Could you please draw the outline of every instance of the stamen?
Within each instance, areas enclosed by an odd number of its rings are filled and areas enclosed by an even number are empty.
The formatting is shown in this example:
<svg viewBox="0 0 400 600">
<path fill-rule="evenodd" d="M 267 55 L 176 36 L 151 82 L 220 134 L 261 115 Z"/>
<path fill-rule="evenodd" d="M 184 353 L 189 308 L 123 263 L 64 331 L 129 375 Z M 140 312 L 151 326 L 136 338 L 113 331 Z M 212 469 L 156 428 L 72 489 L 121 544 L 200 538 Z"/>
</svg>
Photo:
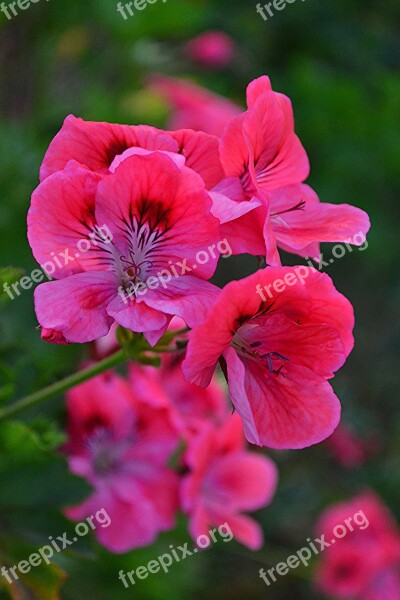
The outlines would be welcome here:
<svg viewBox="0 0 400 600">
<path fill-rule="evenodd" d="M 266 359 L 269 371 L 274 374 L 279 375 L 284 367 L 284 365 L 281 365 L 278 369 L 274 369 L 272 359 L 274 358 L 282 360 L 290 363 L 290 359 L 277 352 L 271 352 L 260 356 L 261 359 Z"/>
<path fill-rule="evenodd" d="M 297 210 L 304 210 L 306 205 L 306 203 L 304 200 L 300 200 L 297 204 L 290 208 L 285 210 L 274 213 L 271 213 L 271 216 L 275 216 L 291 212 Z"/>
</svg>

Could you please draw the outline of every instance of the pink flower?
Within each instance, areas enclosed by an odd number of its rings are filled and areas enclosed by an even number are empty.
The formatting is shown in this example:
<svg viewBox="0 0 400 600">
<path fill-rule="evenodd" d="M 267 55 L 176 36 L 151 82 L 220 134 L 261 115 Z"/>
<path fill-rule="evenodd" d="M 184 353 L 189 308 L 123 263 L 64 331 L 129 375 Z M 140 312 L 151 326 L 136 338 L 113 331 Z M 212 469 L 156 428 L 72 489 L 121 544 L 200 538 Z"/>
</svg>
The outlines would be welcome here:
<svg viewBox="0 0 400 600">
<path fill-rule="evenodd" d="M 96 527 L 95 534 L 99 542 L 111 551 L 119 553 L 151 544 L 160 532 L 173 529 L 178 503 L 178 480 L 176 475 L 164 465 L 178 444 L 176 434 L 168 418 L 168 410 L 152 407 L 138 401 L 125 381 L 116 375 L 109 372 L 79 386 L 68 393 L 67 404 L 69 419 L 69 440 L 65 448 L 71 471 L 87 480 L 93 488 L 91 496 L 81 504 L 66 510 L 67 517 L 76 520 L 82 520 L 102 508 L 106 511 L 111 521 L 108 527 Z"/>
<path fill-rule="evenodd" d="M 150 81 L 150 90 L 166 99 L 171 105 L 173 112 L 169 125 L 170 129 L 191 129 L 208 133 L 216 136 L 220 136 L 228 122 L 241 113 L 241 108 L 229 100 L 207 90 L 196 84 L 180 79 L 157 75 L 153 75 Z"/>
<path fill-rule="evenodd" d="M 374 493 L 368 491 L 348 501 L 338 504 L 327 509 L 318 521 L 316 529 L 318 535 L 325 532 L 327 540 L 338 524 L 343 524 L 350 520 L 353 531 L 348 531 L 347 536 L 335 539 L 336 543 L 325 550 L 315 577 L 317 586 L 323 593 L 342 600 L 397 600 L 400 587 L 396 587 L 400 581 L 400 536 L 396 523 L 388 510 Z M 358 527 L 357 513 L 365 517 L 362 527 Z"/>
<path fill-rule="evenodd" d="M 346 424 L 342 423 L 327 441 L 327 445 L 335 459 L 343 466 L 349 468 L 355 468 L 360 466 L 366 462 L 376 449 L 374 446 L 374 440 L 368 439 L 359 439 Z"/>
<path fill-rule="evenodd" d="M 336 291 L 329 277 L 305 266 L 294 268 L 269 268 L 261 270 L 242 280 L 229 283 L 223 290 L 208 313 L 207 319 L 192 331 L 183 368 L 185 377 L 191 382 L 203 387 L 207 386 L 220 359 L 225 370 L 232 402 L 243 420 L 246 436 L 249 442 L 274 448 L 302 448 L 319 442 L 330 436 L 340 420 L 340 403 L 327 381 L 344 363 L 353 346 L 352 330 L 354 323 L 353 309 L 347 299 Z"/>
<path fill-rule="evenodd" d="M 178 167 L 170 156 L 156 152 L 145 156 L 136 155 L 128 156 L 108 175 L 93 173 L 72 160 L 65 169 L 46 178 L 34 192 L 28 216 L 28 236 L 35 258 L 42 264 L 55 261 L 54 256 L 63 256 L 53 274 L 57 280 L 41 284 L 35 291 L 35 308 L 40 325 L 47 330 L 54 330 L 54 339 L 61 337 L 68 342 L 89 342 L 106 335 L 114 321 L 131 330 L 143 333 L 152 345 L 164 334 L 172 315 L 179 315 L 190 327 L 205 318 L 208 306 L 219 290 L 206 281 L 214 273 L 219 255 L 216 245 L 220 237 L 219 222 L 210 214 L 211 202 L 200 176 L 187 167 Z M 207 251 L 208 259 L 203 265 L 195 261 L 199 250 Z M 160 273 L 169 276 L 168 286 L 161 278 Z M 86 252 L 79 251 L 82 240 L 86 243 Z M 170 275 L 173 266 L 178 276 Z M 107 231 L 107 239 L 100 234 Z"/>
<path fill-rule="evenodd" d="M 185 51 L 191 60 L 204 67 L 218 69 L 222 68 L 231 62 L 235 51 L 235 45 L 232 38 L 222 31 L 207 31 L 196 37 L 186 44 Z"/>
<path fill-rule="evenodd" d="M 294 120 L 292 107 L 289 98 L 272 90 L 269 78 L 265 76 L 251 82 L 247 90 L 248 110 L 232 120 L 227 127 L 221 139 L 220 154 L 226 177 L 240 180 L 243 197 L 235 195 L 237 200 L 249 201 L 256 197 L 263 203 L 258 209 L 225 226 L 222 231 L 232 242 L 234 253 L 246 252 L 256 255 L 266 255 L 268 264 L 278 267 L 280 260 L 276 246 L 302 256 L 319 256 L 319 242 L 348 242 L 355 245 L 361 245 L 370 226 L 368 216 L 364 211 L 349 205 L 336 205 L 320 203 L 316 194 L 309 186 L 302 184 L 309 174 L 309 162 L 305 151 L 294 131 Z M 224 184 L 220 185 L 220 191 L 225 193 Z"/>
<path fill-rule="evenodd" d="M 228 410 L 226 394 L 220 382 L 215 377 L 205 390 L 189 383 L 183 378 L 181 366 L 182 357 L 163 355 L 161 368 L 147 367 L 132 365 L 130 372 L 131 387 L 138 398 L 155 406 L 168 408 L 175 426 L 184 438 L 188 438 L 207 422 L 219 424 L 228 416 Z"/>
<path fill-rule="evenodd" d="M 262 508 L 270 503 L 275 492 L 277 483 L 277 469 L 270 459 L 255 453 L 248 452 L 245 447 L 242 425 L 238 416 L 228 417 L 224 425 L 219 428 L 210 425 L 206 426 L 191 441 L 184 460 L 190 472 L 182 482 L 181 496 L 183 509 L 189 516 L 189 531 L 194 539 L 209 532 L 210 528 L 226 522 L 237 540 L 253 550 L 258 550 L 262 546 L 263 536 L 261 527 L 252 519 L 240 513 L 244 511 L 252 511 Z"/>
</svg>

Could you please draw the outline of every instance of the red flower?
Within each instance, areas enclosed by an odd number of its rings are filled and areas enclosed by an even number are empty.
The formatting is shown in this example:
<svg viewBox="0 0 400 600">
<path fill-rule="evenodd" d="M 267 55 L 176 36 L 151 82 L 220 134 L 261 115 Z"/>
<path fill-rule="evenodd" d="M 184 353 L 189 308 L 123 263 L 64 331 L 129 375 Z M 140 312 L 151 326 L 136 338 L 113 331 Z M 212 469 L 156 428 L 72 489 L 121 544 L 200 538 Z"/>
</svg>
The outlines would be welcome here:
<svg viewBox="0 0 400 600">
<path fill-rule="evenodd" d="M 340 404 L 327 380 L 342 366 L 353 346 L 352 332 L 354 321 L 353 310 L 347 299 L 337 292 L 328 276 L 306 267 L 291 268 L 269 268 L 259 271 L 243 280 L 229 283 L 221 293 L 210 310 L 205 322 L 196 327 L 191 334 L 183 369 L 188 380 L 201 386 L 207 386 L 221 356 L 226 364 L 227 378 L 232 401 L 243 420 L 247 439 L 252 443 L 277 448 L 302 448 L 319 442 L 331 435 L 339 422 Z"/>
</svg>

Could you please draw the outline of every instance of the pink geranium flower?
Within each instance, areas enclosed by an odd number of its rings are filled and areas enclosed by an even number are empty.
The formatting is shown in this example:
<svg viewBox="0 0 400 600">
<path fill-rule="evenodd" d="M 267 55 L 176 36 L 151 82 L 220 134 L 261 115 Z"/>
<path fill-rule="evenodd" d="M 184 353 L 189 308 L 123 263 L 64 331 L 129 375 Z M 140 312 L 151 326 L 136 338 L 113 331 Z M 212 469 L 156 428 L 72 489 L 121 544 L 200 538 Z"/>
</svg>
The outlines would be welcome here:
<svg viewBox="0 0 400 600">
<path fill-rule="evenodd" d="M 319 242 L 348 242 L 354 245 L 362 245 L 370 225 L 368 217 L 364 211 L 346 204 L 334 205 L 320 202 L 317 195 L 309 186 L 302 184 L 309 174 L 309 162 L 305 151 L 294 131 L 294 120 L 292 107 L 289 98 L 272 90 L 269 78 L 265 76 L 251 82 L 247 90 L 248 110 L 232 120 L 227 126 L 221 140 L 220 151 L 221 161 L 228 181 L 235 179 L 241 182 L 241 195 L 236 193 L 235 199 L 247 201 L 257 197 L 262 205 L 256 210 L 225 226 L 222 231 L 231 240 L 234 253 L 246 252 L 256 255 L 266 255 L 268 264 L 277 266 L 281 264 L 276 246 L 302 256 L 319 256 Z M 220 191 L 225 193 L 224 184 L 220 185 Z"/>
<path fill-rule="evenodd" d="M 177 436 L 169 420 L 169 414 L 166 409 L 153 407 L 138 401 L 127 383 L 117 375 L 108 372 L 69 391 L 67 398 L 69 440 L 64 449 L 67 455 L 71 471 L 85 478 L 93 488 L 91 496 L 79 505 L 66 510 L 67 517 L 81 521 L 103 507 L 112 521 L 107 528 L 96 528 L 95 534 L 99 542 L 112 552 L 123 552 L 152 543 L 160 532 L 173 528 L 178 504 L 178 477 L 165 466 L 177 443 Z"/>
<path fill-rule="evenodd" d="M 252 511 L 262 508 L 270 503 L 275 492 L 277 483 L 277 470 L 274 464 L 269 458 L 247 451 L 245 447 L 242 425 L 238 416 L 229 417 L 222 427 L 207 425 L 192 439 L 183 460 L 190 471 L 182 481 L 181 496 L 183 509 L 189 516 L 189 530 L 194 539 L 209 532 L 210 528 L 226 522 L 237 540 L 253 550 L 258 550 L 262 546 L 263 536 L 261 527 L 252 519 L 240 513 L 247 511 Z"/>
<path fill-rule="evenodd" d="M 235 45 L 233 39 L 228 35 L 221 31 L 208 31 L 201 34 L 188 42 L 185 46 L 185 51 L 191 60 L 204 67 L 218 69 L 223 68 L 231 62 L 235 51 Z"/>
<path fill-rule="evenodd" d="M 350 500 L 337 504 L 327 509 L 319 519 L 316 528 L 317 534 L 326 533 L 327 539 L 337 525 L 343 523 L 361 510 L 365 518 L 366 525 L 361 529 L 352 524 L 354 530 L 341 539 L 336 539 L 336 543 L 325 550 L 318 568 L 316 578 L 317 587 L 324 593 L 341 600 L 397 600 L 400 588 L 400 535 L 397 525 L 389 511 L 374 493 L 368 491 Z"/>
<path fill-rule="evenodd" d="M 157 75 L 153 75 L 150 81 L 150 90 L 166 99 L 171 105 L 173 111 L 169 124 L 170 128 L 176 130 L 189 128 L 198 131 L 202 131 L 219 137 L 229 121 L 240 114 L 242 109 L 231 101 L 193 83 L 180 79 Z"/>
<path fill-rule="evenodd" d="M 191 334 L 183 367 L 184 374 L 189 381 L 200 386 L 207 386 L 219 360 L 226 372 L 232 402 L 243 420 L 247 439 L 252 443 L 277 448 L 302 448 L 319 442 L 331 435 L 340 420 L 340 404 L 327 380 L 342 366 L 353 346 L 352 330 L 354 323 L 353 309 L 347 299 L 337 292 L 328 276 L 308 267 L 286 268 L 269 267 L 239 281 L 233 281 L 225 287 L 210 310 L 204 323 L 195 328 Z"/>
<path fill-rule="evenodd" d="M 155 152 L 145 156 L 135 155 L 119 158 L 114 172 L 105 175 L 94 173 L 71 160 L 65 169 L 46 178 L 34 192 L 28 216 L 28 236 L 35 257 L 42 265 L 56 256 L 68 256 L 68 261 L 62 259 L 52 276 L 58 280 L 41 284 L 35 291 L 35 309 L 40 324 L 54 341 L 89 342 L 106 335 L 114 321 L 136 332 L 143 332 L 152 345 L 164 334 L 172 315 L 179 315 L 190 327 L 205 318 L 208 306 L 219 290 L 206 281 L 214 273 L 219 255 L 217 245 L 220 235 L 218 220 L 210 214 L 211 201 L 200 176 L 185 166 L 178 166 L 170 156 Z M 207 252 L 208 262 L 197 263 L 196 256 L 199 250 Z M 160 272 L 169 275 L 168 285 L 161 285 Z M 82 239 L 89 247 L 85 253 L 77 251 Z M 105 227 L 108 234 L 108 240 L 99 234 Z"/>
</svg>

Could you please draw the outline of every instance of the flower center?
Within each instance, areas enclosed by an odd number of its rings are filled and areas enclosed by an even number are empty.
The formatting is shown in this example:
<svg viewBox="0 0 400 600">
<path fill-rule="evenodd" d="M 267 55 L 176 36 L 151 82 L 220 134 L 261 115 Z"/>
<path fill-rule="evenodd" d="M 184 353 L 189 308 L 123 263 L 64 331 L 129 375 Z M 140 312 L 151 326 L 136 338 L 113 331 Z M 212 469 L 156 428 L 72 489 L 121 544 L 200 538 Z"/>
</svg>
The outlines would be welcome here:
<svg viewBox="0 0 400 600">
<path fill-rule="evenodd" d="M 281 364 L 276 368 L 273 361 L 279 361 L 290 362 L 290 359 L 279 353 L 273 351 L 264 353 L 261 348 L 264 344 L 260 341 L 247 342 L 243 337 L 236 333 L 230 345 L 236 350 L 238 354 L 248 359 L 267 367 L 270 373 L 278 375 L 280 374 L 285 365 Z M 259 347 L 261 351 L 257 350 Z"/>
<path fill-rule="evenodd" d="M 114 439 L 111 432 L 104 428 L 97 428 L 87 439 L 87 445 L 90 451 L 94 472 L 99 476 L 105 476 L 115 472 L 120 469 L 121 463 L 121 457 L 124 451 L 131 441 L 127 438 L 118 441 Z"/>
</svg>

